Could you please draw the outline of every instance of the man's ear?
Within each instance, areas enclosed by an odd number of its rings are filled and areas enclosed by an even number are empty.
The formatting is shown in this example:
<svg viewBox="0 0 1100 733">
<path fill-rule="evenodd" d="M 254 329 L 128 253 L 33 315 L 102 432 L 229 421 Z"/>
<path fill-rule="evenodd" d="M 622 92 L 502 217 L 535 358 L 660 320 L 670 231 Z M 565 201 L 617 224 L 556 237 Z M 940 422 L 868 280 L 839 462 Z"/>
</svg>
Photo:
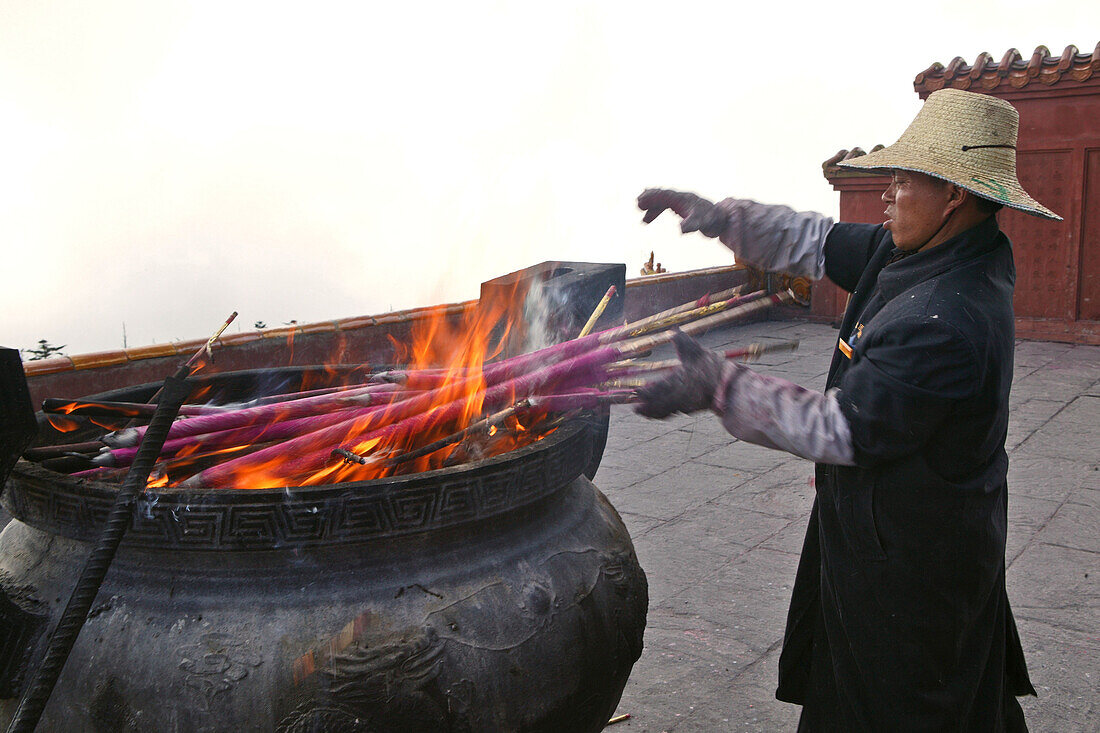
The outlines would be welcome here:
<svg viewBox="0 0 1100 733">
<path fill-rule="evenodd" d="M 952 183 L 950 186 L 950 193 L 946 208 L 945 213 L 949 215 L 964 205 L 971 198 L 972 194 L 962 187 Z"/>
</svg>

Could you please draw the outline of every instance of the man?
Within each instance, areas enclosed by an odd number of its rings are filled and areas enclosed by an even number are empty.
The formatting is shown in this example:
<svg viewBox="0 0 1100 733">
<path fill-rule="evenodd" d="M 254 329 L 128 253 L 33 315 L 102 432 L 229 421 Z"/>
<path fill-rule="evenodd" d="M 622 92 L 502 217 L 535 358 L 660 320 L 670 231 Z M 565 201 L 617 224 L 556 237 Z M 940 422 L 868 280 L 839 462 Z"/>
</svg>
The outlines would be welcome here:
<svg viewBox="0 0 1100 733">
<path fill-rule="evenodd" d="M 935 92 L 896 144 L 840 165 L 891 171 L 892 182 L 882 196 L 888 219 L 884 225 L 836 224 L 822 215 L 730 198 L 715 205 L 692 194 L 651 188 L 638 197 L 648 223 L 667 208 L 683 217 L 682 229 L 720 238 L 742 262 L 819 279 L 823 274 L 851 293 L 824 395 L 726 361 L 681 334 L 675 339 L 683 365 L 661 383 L 643 391 L 639 413 L 655 418 L 712 407 L 732 435 L 816 461 L 816 494 L 796 578 L 779 667 L 778 699 L 803 705 L 799 731 L 1027 730 L 1016 695 L 1034 694 L 1005 591 L 1006 473 L 1005 443 L 1014 341 L 1012 294 L 1015 274 L 1010 243 L 998 229 L 995 212 L 1003 205 L 1046 218 L 1060 218 L 1023 192 L 1015 174 L 1016 112 L 1009 103 L 984 95 L 948 89 Z"/>
</svg>

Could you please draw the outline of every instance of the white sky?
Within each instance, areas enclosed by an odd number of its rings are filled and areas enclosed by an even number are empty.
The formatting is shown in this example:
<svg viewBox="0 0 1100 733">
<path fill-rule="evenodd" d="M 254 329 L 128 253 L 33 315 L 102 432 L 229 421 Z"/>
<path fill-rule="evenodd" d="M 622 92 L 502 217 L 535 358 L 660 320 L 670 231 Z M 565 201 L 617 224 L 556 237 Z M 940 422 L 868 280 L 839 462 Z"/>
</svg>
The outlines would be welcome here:
<svg viewBox="0 0 1100 733">
<path fill-rule="evenodd" d="M 625 261 L 632 277 L 651 250 L 672 271 L 729 263 L 729 253 L 712 239 L 680 236 L 673 216 L 643 228 L 633 200 L 645 186 L 681 188 L 717 199 L 731 194 L 836 214 L 838 198 L 821 175 L 820 163 L 839 149 L 893 142 L 920 106 L 911 80 L 931 63 L 1018 48 L 1026 57 L 1040 43 L 1057 55 L 1071 42 L 1087 53 L 1100 38 L 1100 4 L 1091 0 L 1002 0 L 998 2 L 553 2 L 279 3 L 7 0 L 0 7 L 0 236 L 3 243 L 0 344 L 29 349 L 42 337 L 72 353 L 121 348 L 124 322 L 130 346 L 207 336 L 235 309 L 245 330 L 255 322 L 317 321 L 477 297 L 480 281 L 545 260 Z"/>
</svg>

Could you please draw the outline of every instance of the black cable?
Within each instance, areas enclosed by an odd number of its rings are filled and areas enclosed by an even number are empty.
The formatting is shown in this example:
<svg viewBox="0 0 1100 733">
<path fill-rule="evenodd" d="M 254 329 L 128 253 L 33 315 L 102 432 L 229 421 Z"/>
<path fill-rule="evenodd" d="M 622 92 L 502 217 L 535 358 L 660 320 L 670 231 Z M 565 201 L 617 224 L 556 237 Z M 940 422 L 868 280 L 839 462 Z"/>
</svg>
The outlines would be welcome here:
<svg viewBox="0 0 1100 733">
<path fill-rule="evenodd" d="M 185 365 L 179 372 L 165 381 L 156 409 L 109 515 L 104 530 L 86 562 L 75 587 L 48 643 L 44 657 L 26 690 L 7 729 L 8 733 L 32 733 L 37 725 L 112 561 L 131 519 L 133 504 L 146 486 L 149 475 L 167 437 L 168 432 L 191 389 L 185 379 L 191 370 Z"/>
</svg>

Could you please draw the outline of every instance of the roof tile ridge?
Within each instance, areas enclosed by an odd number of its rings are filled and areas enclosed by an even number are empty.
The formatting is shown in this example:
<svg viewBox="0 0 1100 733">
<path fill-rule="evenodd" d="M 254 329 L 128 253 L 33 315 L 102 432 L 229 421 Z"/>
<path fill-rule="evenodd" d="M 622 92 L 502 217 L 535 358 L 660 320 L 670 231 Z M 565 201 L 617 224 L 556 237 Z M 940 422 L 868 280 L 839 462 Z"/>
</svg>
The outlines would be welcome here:
<svg viewBox="0 0 1100 733">
<path fill-rule="evenodd" d="M 1023 60 L 1019 50 L 1013 47 L 1006 52 L 996 67 L 997 73 L 1000 77 L 1007 77 L 1013 72 L 1023 67 Z"/>
<path fill-rule="evenodd" d="M 992 65 L 993 61 L 993 57 L 988 52 L 984 51 L 979 54 L 970 68 L 968 75 L 971 80 L 977 80 L 982 77 L 988 65 Z"/>
<path fill-rule="evenodd" d="M 1025 58 L 1017 48 L 1009 48 L 997 62 L 988 52 L 981 52 L 971 66 L 962 56 L 956 56 L 946 66 L 936 61 L 914 77 L 914 88 L 923 96 L 943 88 L 992 90 L 1005 85 L 1017 89 L 1024 87 L 1036 79 L 1046 86 L 1057 84 L 1065 78 L 1080 82 L 1086 81 L 1100 72 L 1100 42 L 1091 51 L 1082 53 L 1074 44 L 1067 45 L 1059 56 L 1053 56 L 1046 45 L 1037 45 L 1030 57 Z"/>
</svg>

